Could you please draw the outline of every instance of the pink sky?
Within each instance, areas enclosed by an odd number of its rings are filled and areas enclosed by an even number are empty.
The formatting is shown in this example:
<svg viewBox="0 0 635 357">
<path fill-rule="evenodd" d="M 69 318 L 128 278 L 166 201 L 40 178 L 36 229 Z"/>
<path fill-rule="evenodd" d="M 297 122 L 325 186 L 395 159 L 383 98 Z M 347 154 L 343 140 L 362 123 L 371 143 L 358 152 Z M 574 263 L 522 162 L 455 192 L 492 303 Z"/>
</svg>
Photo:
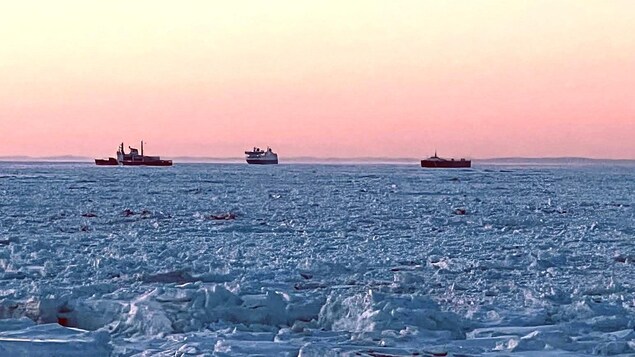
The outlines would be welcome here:
<svg viewBox="0 0 635 357">
<path fill-rule="evenodd" d="M 44 156 L 69 154 L 98 157 L 112 155 L 121 141 L 132 145 L 144 139 L 148 154 L 235 157 L 251 146 L 271 146 L 283 156 L 357 157 L 361 156 L 420 157 L 434 153 L 478 158 L 512 156 L 575 156 L 635 159 L 635 2 L 602 0 L 400 1 L 63 1 L 3 1 L 0 12 L 0 155 Z"/>
</svg>

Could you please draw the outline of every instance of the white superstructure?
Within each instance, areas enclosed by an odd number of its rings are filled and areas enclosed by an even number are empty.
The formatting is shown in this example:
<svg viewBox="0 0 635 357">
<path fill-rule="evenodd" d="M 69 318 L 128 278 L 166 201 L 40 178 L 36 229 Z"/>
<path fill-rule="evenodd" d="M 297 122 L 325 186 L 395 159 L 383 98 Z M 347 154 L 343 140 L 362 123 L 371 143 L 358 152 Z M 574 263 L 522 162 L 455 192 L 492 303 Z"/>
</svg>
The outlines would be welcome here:
<svg viewBox="0 0 635 357">
<path fill-rule="evenodd" d="M 277 153 L 273 152 L 269 146 L 266 151 L 265 151 L 255 146 L 252 151 L 245 151 L 246 156 L 246 160 L 248 164 L 278 164 L 278 157 Z"/>
</svg>

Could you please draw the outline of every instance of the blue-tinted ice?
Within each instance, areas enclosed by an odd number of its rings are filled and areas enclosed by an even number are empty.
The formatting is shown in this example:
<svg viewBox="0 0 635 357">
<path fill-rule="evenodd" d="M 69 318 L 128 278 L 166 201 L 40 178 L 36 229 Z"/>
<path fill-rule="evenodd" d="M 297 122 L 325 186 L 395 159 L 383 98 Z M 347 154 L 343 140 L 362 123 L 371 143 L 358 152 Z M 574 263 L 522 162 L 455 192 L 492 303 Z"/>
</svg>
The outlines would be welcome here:
<svg viewBox="0 0 635 357">
<path fill-rule="evenodd" d="M 171 168 L 96 167 L 83 164 L 30 164 L 0 163 L 0 352 L 81 355 L 195 355 L 352 356 L 432 354 L 483 356 L 512 354 L 521 356 L 634 355 L 635 343 L 635 166 L 528 167 L 484 166 L 469 170 L 425 170 L 413 165 L 280 165 L 272 168 L 241 165 L 178 165 Z"/>
</svg>

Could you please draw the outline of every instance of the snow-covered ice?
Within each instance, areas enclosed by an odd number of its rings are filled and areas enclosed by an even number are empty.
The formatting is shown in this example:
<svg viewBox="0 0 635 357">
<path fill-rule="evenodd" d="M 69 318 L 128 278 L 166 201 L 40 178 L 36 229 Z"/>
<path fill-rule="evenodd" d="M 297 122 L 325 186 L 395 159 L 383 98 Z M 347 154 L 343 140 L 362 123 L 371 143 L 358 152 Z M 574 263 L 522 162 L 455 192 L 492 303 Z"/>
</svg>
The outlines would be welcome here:
<svg viewBox="0 0 635 357">
<path fill-rule="evenodd" d="M 432 356 L 536 356 L 635 355 L 635 166 L 526 167 L 484 166 L 469 170 L 426 170 L 413 165 L 287 165 L 257 167 L 244 165 L 178 165 L 168 168 L 97 167 L 86 164 L 0 163 L 0 355 L 55 356 L 181 356 L 198 355 L 221 356 Z"/>
</svg>

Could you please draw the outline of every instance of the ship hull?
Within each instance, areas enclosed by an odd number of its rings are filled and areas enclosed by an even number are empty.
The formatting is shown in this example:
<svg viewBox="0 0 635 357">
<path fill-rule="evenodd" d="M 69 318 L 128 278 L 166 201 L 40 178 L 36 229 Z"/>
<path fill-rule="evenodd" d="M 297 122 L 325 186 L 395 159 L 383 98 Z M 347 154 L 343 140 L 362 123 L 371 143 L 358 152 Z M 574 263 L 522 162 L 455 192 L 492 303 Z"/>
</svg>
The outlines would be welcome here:
<svg viewBox="0 0 635 357">
<path fill-rule="evenodd" d="M 432 160 L 421 160 L 421 167 L 428 168 L 471 168 L 471 160 L 448 160 L 444 161 Z"/>
<path fill-rule="evenodd" d="M 246 159 L 246 160 L 248 164 L 261 165 L 265 165 L 278 164 L 278 160 L 276 159 L 269 159 L 265 160 L 261 159 Z"/>
<path fill-rule="evenodd" d="M 114 158 L 111 158 L 107 159 L 95 159 L 95 164 L 99 166 L 118 166 L 118 163 L 116 159 Z"/>
<path fill-rule="evenodd" d="M 123 161 L 120 163 L 124 166 L 172 166 L 173 164 L 171 160 L 157 160 L 155 161 Z"/>
</svg>

